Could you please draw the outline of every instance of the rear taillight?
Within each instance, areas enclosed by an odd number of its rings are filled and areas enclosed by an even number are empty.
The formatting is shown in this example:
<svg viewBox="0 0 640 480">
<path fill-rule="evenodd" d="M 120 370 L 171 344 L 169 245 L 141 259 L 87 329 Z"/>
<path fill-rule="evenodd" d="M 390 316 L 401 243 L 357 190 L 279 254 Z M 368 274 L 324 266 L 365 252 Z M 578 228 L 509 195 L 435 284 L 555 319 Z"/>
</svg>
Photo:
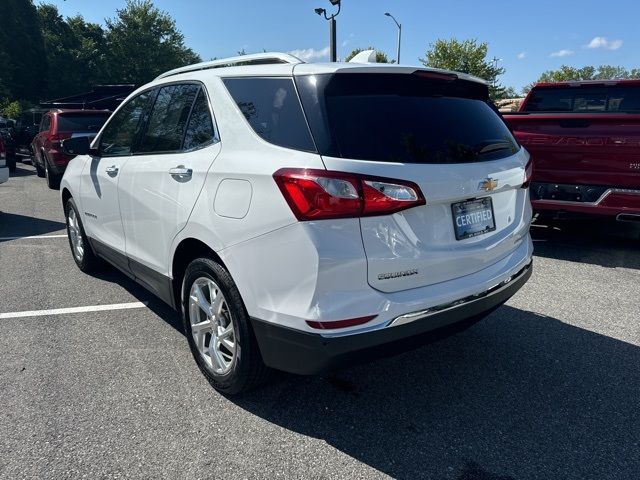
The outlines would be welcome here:
<svg viewBox="0 0 640 480">
<path fill-rule="evenodd" d="M 323 170 L 295 169 L 291 168 L 278 170 L 273 176 L 287 202 L 298 220 L 314 220 L 334 218 L 347 218 L 389 214 L 427 203 L 418 186 L 412 182 L 347 173 Z"/>
<path fill-rule="evenodd" d="M 54 147 L 60 147 L 62 143 L 63 140 L 68 139 L 72 137 L 72 133 L 57 133 L 59 134 L 54 134 L 49 136 L 49 140 Z"/>
<path fill-rule="evenodd" d="M 0 158 L 5 159 L 6 157 L 6 153 L 4 143 L 3 141 L 0 141 Z"/>
<path fill-rule="evenodd" d="M 530 158 L 525 167 L 525 171 L 524 180 L 521 186 L 523 188 L 528 188 L 530 184 L 532 178 L 533 172 L 533 162 Z"/>
</svg>

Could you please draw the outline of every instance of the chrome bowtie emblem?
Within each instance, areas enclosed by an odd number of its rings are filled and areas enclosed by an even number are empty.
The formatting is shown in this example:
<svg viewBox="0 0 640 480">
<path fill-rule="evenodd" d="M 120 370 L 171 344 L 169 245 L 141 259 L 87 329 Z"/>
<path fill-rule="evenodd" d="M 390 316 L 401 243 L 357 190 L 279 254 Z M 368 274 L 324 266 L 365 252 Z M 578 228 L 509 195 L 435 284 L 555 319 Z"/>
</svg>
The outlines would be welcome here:
<svg viewBox="0 0 640 480">
<path fill-rule="evenodd" d="M 487 191 L 491 191 L 497 188 L 498 186 L 498 181 L 494 179 L 489 177 L 484 180 L 479 184 L 479 188 Z"/>
</svg>

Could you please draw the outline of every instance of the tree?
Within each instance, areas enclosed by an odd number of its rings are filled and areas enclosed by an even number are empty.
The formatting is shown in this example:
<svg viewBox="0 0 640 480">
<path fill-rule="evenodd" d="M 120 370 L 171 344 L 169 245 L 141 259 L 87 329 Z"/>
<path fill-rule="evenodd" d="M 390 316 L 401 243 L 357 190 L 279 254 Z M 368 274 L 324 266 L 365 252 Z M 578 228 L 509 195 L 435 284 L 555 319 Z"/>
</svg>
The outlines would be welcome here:
<svg viewBox="0 0 640 480">
<path fill-rule="evenodd" d="M 430 45 L 424 59 L 418 59 L 427 67 L 458 71 L 479 77 L 489 82 L 489 91 L 492 99 L 505 98 L 506 89 L 497 82 L 498 77 L 506 72 L 504 68 L 495 66 L 487 57 L 488 43 L 479 43 L 474 39 L 469 39 L 462 41 L 453 38 L 448 40 L 440 39 Z"/>
<path fill-rule="evenodd" d="M 106 20 L 107 26 L 106 38 L 108 62 L 111 82 L 142 84 L 148 82 L 164 71 L 201 61 L 200 57 L 184 44 L 184 36 L 177 28 L 174 20 L 166 13 L 153 6 L 152 0 L 127 0 L 126 7 L 117 11 L 116 18 Z"/>
<path fill-rule="evenodd" d="M 22 111 L 22 107 L 18 101 L 14 101 L 4 105 L 0 110 L 0 112 L 5 118 L 18 119 Z"/>
<path fill-rule="evenodd" d="M 38 100 L 44 92 L 46 85 L 47 73 L 46 64 L 43 65 L 44 51 L 44 42 L 40 31 L 38 14 L 32 0 L 1 0 L 0 5 L 0 96 L 5 97 Z"/>
<path fill-rule="evenodd" d="M 346 62 L 350 61 L 356 55 L 361 52 L 367 50 L 376 50 L 376 63 L 390 63 L 387 56 L 384 52 L 377 50 L 373 47 L 369 47 L 365 49 L 359 48 L 354 49 L 344 60 Z"/>
<path fill-rule="evenodd" d="M 620 66 L 602 65 L 598 67 L 586 66 L 579 68 L 563 65 L 558 70 L 551 70 L 543 72 L 537 80 L 523 89 L 524 93 L 527 93 L 535 83 L 542 82 L 556 82 L 575 81 L 596 80 L 619 79 L 640 79 L 640 69 L 633 69 L 629 70 Z"/>
</svg>

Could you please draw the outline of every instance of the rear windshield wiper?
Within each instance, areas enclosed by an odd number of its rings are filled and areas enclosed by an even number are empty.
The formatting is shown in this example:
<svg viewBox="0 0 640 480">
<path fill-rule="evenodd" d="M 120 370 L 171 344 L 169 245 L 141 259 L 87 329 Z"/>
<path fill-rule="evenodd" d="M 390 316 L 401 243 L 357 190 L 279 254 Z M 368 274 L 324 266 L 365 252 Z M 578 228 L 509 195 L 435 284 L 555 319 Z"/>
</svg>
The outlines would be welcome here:
<svg viewBox="0 0 640 480">
<path fill-rule="evenodd" d="M 489 142 L 484 142 L 476 146 L 474 150 L 479 155 L 490 153 L 497 151 L 506 150 L 514 151 L 514 147 L 513 143 L 505 141 L 487 141 Z"/>
</svg>

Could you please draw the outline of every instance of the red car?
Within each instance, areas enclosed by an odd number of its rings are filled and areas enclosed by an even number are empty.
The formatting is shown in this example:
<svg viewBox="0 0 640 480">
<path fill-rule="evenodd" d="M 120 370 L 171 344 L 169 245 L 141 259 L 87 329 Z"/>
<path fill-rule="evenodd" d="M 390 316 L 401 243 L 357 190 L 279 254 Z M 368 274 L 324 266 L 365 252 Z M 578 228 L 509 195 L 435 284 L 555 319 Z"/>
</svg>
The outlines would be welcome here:
<svg viewBox="0 0 640 480">
<path fill-rule="evenodd" d="M 613 218 L 622 221 L 640 222 L 640 80 L 613 80 L 555 83 L 541 83 L 534 86 L 516 113 L 503 115 L 518 141 L 529 151 L 533 160 L 534 172 L 530 188 L 533 207 L 539 213 L 562 217 L 586 215 Z"/>
<path fill-rule="evenodd" d="M 43 115 L 40 126 L 40 130 L 32 142 L 33 160 L 38 176 L 46 177 L 49 188 L 58 188 L 60 180 L 68 163 L 74 157 L 64 153 L 62 149 L 62 140 L 78 136 L 88 136 L 92 139 L 109 117 L 112 112 L 105 110 L 88 110 L 56 109 L 50 111 Z"/>
</svg>

